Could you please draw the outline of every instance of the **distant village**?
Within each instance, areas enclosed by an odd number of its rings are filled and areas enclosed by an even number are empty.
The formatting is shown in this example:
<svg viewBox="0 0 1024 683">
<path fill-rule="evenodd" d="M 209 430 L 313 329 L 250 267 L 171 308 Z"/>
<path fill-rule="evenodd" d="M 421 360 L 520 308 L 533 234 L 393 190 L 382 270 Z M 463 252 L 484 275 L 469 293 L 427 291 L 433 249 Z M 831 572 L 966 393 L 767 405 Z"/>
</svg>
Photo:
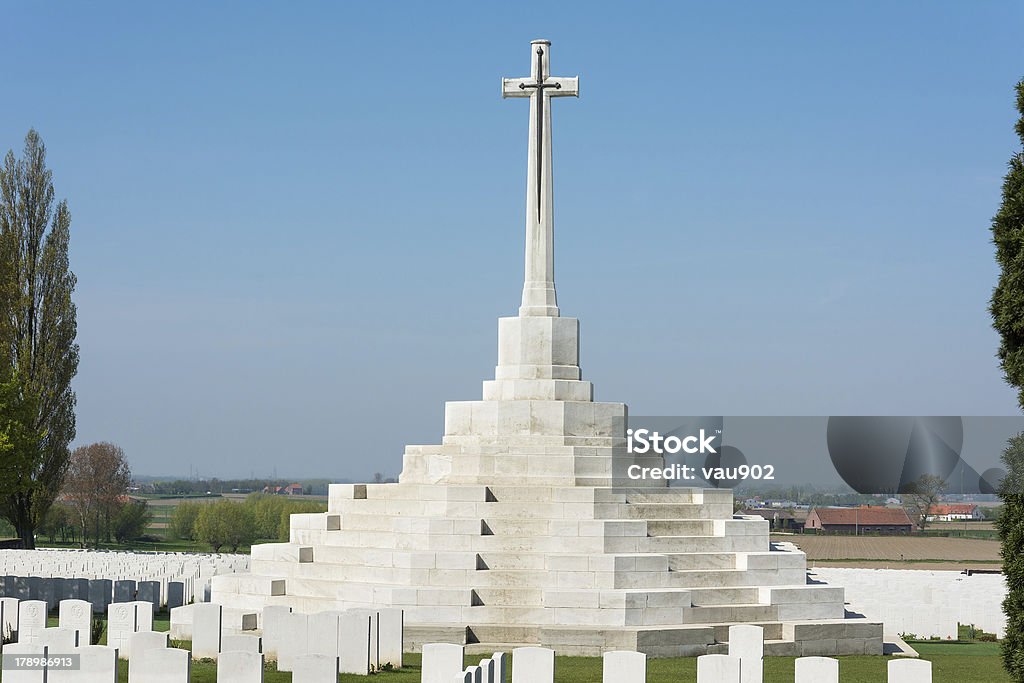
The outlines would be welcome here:
<svg viewBox="0 0 1024 683">
<path fill-rule="evenodd" d="M 743 500 L 737 514 L 762 517 L 769 522 L 774 532 L 852 535 L 903 535 L 922 531 L 933 523 L 963 522 L 968 529 L 971 523 L 983 523 L 994 519 L 997 509 L 994 505 L 976 502 L 942 502 L 931 505 L 924 511 L 909 509 L 897 498 L 888 498 L 883 505 L 807 505 L 785 500 L 765 500 L 756 497 Z"/>
</svg>

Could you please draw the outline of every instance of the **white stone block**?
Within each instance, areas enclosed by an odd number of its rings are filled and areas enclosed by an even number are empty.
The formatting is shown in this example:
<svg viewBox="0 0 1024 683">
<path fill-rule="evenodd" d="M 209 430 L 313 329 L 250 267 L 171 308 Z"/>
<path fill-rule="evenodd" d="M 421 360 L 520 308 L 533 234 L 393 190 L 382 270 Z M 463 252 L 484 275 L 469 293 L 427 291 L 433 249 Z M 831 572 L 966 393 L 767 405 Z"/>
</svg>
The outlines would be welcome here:
<svg viewBox="0 0 1024 683">
<path fill-rule="evenodd" d="M 150 650 L 159 649 L 165 649 L 169 646 L 168 632 L 142 631 L 138 631 L 129 636 L 128 674 L 130 681 L 133 677 L 132 670 L 136 663 L 140 661 L 142 656 Z"/>
<path fill-rule="evenodd" d="M 137 606 L 134 602 L 120 602 L 107 605 L 107 645 L 117 649 L 119 657 L 125 659 L 129 658 L 130 652 L 130 644 L 129 639 L 132 634 L 138 631 Z M 143 630 L 152 630 L 151 627 Z"/>
<path fill-rule="evenodd" d="M 628 651 L 615 651 L 603 653 L 603 674 L 602 679 L 603 683 L 646 683 L 646 664 L 647 656 L 643 653 Z"/>
<path fill-rule="evenodd" d="M 795 683 L 839 683 L 839 660 L 825 657 L 802 657 L 795 660 Z"/>
<path fill-rule="evenodd" d="M 305 654 L 294 657 L 294 666 L 292 674 L 292 683 L 336 683 L 338 676 L 338 658 L 326 655 L 316 654 Z"/>
<path fill-rule="evenodd" d="M 49 655 L 56 655 L 71 654 L 78 646 L 78 633 L 75 629 L 56 627 L 46 628 L 39 632 L 37 643 L 47 647 Z"/>
<path fill-rule="evenodd" d="M 87 601 L 74 599 L 66 599 L 60 601 L 58 609 L 58 622 L 61 627 L 73 629 L 78 632 L 78 642 L 80 646 L 91 645 L 91 630 L 93 613 L 91 604 Z"/>
<path fill-rule="evenodd" d="M 217 665 L 217 683 L 263 683 L 264 663 L 263 655 L 258 652 L 233 650 L 222 652 L 218 658 Z"/>
<path fill-rule="evenodd" d="M 553 683 L 555 668 L 554 650 L 540 647 L 523 647 L 514 649 L 512 653 L 512 683 Z"/>
<path fill-rule="evenodd" d="M 12 597 L 2 597 L 0 600 L 0 640 L 7 640 L 11 643 L 17 639 L 19 606 L 19 599 Z"/>
<path fill-rule="evenodd" d="M 479 662 L 479 667 L 481 671 L 481 683 L 495 683 L 494 673 L 495 675 L 494 666 L 495 662 L 491 659 L 484 659 Z"/>
<path fill-rule="evenodd" d="M 47 683 L 117 683 L 117 666 L 118 656 L 115 648 L 101 645 L 90 645 L 78 649 L 74 652 L 79 655 L 79 670 L 65 670 L 55 669 L 47 671 Z M 56 651 L 48 651 L 48 656 L 52 656 Z"/>
<path fill-rule="evenodd" d="M 193 605 L 192 646 L 192 659 L 204 659 L 209 658 L 216 659 L 220 651 L 222 631 L 222 606 L 214 603 L 201 603 Z"/>
<path fill-rule="evenodd" d="M 286 623 L 286 615 L 291 614 L 291 608 L 287 606 L 268 606 L 263 609 L 262 616 L 262 626 L 263 632 L 262 641 L 263 653 L 269 659 L 277 659 L 280 644 L 284 636 L 284 630 Z"/>
<path fill-rule="evenodd" d="M 918 659 L 893 659 L 888 662 L 887 673 L 887 683 L 932 683 L 932 662 Z"/>
<path fill-rule="evenodd" d="M 166 648 L 168 649 L 153 648 L 145 651 L 135 662 L 131 667 L 129 683 L 190 683 L 191 657 L 189 650 Z"/>
<path fill-rule="evenodd" d="M 698 656 L 697 661 L 697 683 L 741 683 L 741 660 L 737 657 L 729 655 L 713 655 Z"/>
<path fill-rule="evenodd" d="M 460 645 L 443 643 L 432 643 L 422 645 L 422 666 L 421 683 L 451 683 L 454 676 L 464 671 L 463 665 L 464 659 L 464 646 Z"/>
<path fill-rule="evenodd" d="M 170 638 L 173 640 L 192 640 L 192 630 L 194 607 L 192 604 L 170 609 Z"/>
<path fill-rule="evenodd" d="M 300 613 L 290 613 L 279 616 L 282 622 L 281 638 L 278 642 L 277 657 L 277 668 L 281 671 L 294 671 L 295 662 L 297 657 L 309 654 L 308 627 L 308 615 Z"/>
<path fill-rule="evenodd" d="M 336 647 L 339 660 L 339 672 L 362 675 L 369 673 L 371 665 L 371 631 L 374 619 L 369 614 L 359 611 L 350 611 L 342 613 L 335 623 L 338 625 Z"/>
<path fill-rule="evenodd" d="M 508 657 L 506 653 L 502 652 L 496 652 L 491 658 L 494 664 L 493 670 L 494 672 L 494 683 L 507 683 L 508 679 Z"/>
<path fill-rule="evenodd" d="M 404 638 L 404 611 L 399 608 L 385 608 L 377 610 L 377 623 L 378 667 L 383 667 L 389 664 L 395 668 L 401 668 L 403 664 Z"/>
<path fill-rule="evenodd" d="M 762 627 L 745 624 L 729 626 L 729 640 L 728 655 L 741 658 L 742 664 L 742 670 L 741 683 L 763 683 L 763 645 L 764 639 Z"/>
<path fill-rule="evenodd" d="M 8 670 L 3 672 L 3 683 L 45 683 L 47 673 L 44 669 L 22 670 Z M 44 657 L 48 654 L 46 647 L 34 644 L 17 642 L 19 643 L 10 643 L 3 646 L 3 657 L 17 657 L 21 656 L 34 657 Z"/>
<path fill-rule="evenodd" d="M 23 600 L 18 603 L 18 642 L 24 644 L 33 644 L 37 643 L 42 631 L 46 628 L 47 614 L 46 603 L 38 600 Z"/>
<path fill-rule="evenodd" d="M 474 683 L 473 673 L 467 669 L 463 671 L 455 674 L 452 679 L 451 678 L 452 683 Z"/>
<path fill-rule="evenodd" d="M 226 633 L 221 635 L 221 653 L 228 652 L 240 652 L 261 653 L 261 639 L 259 636 L 247 634 L 228 634 Z"/>
</svg>

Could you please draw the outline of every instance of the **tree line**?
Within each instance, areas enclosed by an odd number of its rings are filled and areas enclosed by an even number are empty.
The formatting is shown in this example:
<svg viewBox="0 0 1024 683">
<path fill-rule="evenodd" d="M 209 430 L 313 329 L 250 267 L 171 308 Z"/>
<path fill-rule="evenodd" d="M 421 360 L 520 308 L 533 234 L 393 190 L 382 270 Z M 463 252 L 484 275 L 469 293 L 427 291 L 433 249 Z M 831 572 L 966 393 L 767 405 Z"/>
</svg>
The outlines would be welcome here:
<svg viewBox="0 0 1024 683">
<path fill-rule="evenodd" d="M 169 531 L 175 538 L 208 544 L 215 553 L 225 549 L 234 552 L 257 541 L 289 541 L 289 518 L 291 514 L 324 512 L 328 508 L 324 502 L 292 499 L 288 497 L 254 493 L 239 502 L 225 499 L 214 502 L 185 501 L 178 504 L 171 515 Z"/>
</svg>

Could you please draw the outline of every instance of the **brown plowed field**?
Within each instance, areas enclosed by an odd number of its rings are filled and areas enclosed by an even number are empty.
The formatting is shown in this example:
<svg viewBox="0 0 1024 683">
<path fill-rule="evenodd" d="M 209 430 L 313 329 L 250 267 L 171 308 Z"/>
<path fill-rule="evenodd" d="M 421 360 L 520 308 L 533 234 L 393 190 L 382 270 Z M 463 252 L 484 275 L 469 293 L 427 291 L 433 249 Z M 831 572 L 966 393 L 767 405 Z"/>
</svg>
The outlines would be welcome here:
<svg viewBox="0 0 1024 683">
<path fill-rule="evenodd" d="M 787 541 L 795 544 L 807 554 L 808 566 L 813 563 L 830 566 L 865 567 L 890 566 L 894 568 L 921 568 L 944 569 L 983 568 L 1000 565 L 999 541 L 967 538 L 888 536 L 779 535 L 771 538 L 777 541 Z"/>
</svg>

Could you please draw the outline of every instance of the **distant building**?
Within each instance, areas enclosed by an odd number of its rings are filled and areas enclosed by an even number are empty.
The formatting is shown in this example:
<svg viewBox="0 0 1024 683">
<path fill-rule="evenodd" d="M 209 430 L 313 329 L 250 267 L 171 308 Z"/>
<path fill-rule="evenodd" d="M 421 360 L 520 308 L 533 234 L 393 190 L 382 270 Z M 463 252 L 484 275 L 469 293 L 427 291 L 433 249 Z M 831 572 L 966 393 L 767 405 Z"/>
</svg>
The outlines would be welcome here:
<svg viewBox="0 0 1024 683">
<path fill-rule="evenodd" d="M 903 508 L 878 507 L 874 506 L 862 506 L 851 508 L 813 508 L 807 518 L 804 529 L 818 533 L 857 534 L 910 534 L 914 525 Z"/>
<path fill-rule="evenodd" d="M 749 508 L 743 510 L 737 514 L 759 516 L 769 521 L 772 530 L 781 531 L 799 531 L 803 529 L 808 513 L 806 509 L 787 509 Z"/>
<path fill-rule="evenodd" d="M 986 519 L 978 504 L 938 504 L 930 507 L 926 516 L 926 521 L 978 521 Z"/>
<path fill-rule="evenodd" d="M 301 484 L 297 483 L 293 483 L 286 486 L 265 486 L 262 493 L 276 495 L 303 495 L 303 488 Z"/>
</svg>

